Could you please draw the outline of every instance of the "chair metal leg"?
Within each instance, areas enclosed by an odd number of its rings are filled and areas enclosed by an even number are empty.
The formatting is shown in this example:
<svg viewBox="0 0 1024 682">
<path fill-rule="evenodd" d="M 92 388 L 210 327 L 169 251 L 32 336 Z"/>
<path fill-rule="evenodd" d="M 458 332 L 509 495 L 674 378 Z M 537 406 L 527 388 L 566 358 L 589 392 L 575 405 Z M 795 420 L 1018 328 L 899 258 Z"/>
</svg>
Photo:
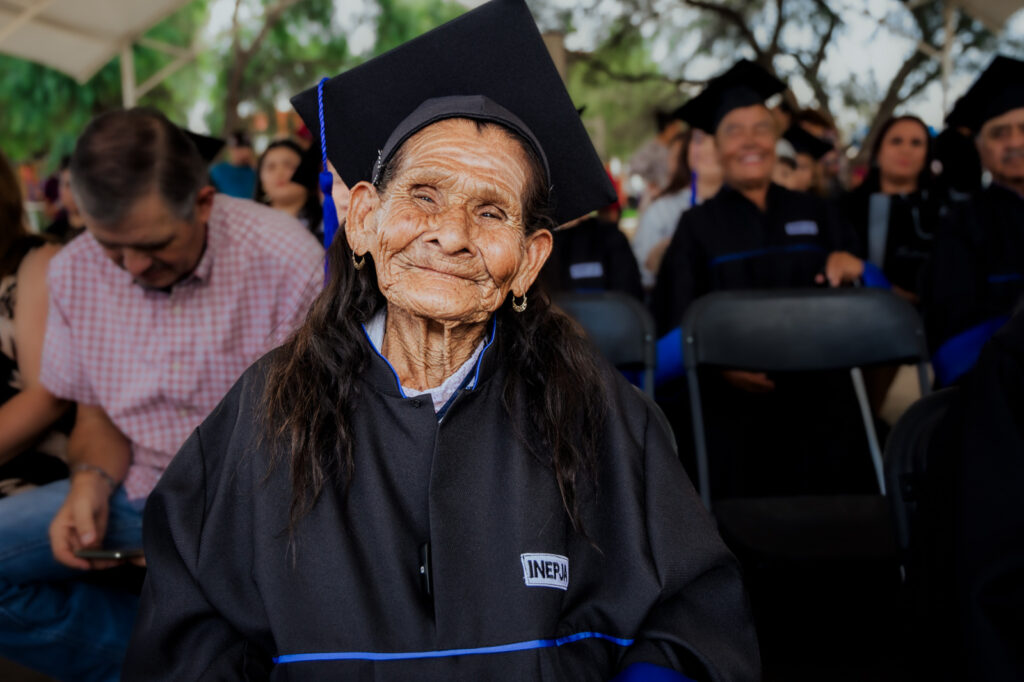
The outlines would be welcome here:
<svg viewBox="0 0 1024 682">
<path fill-rule="evenodd" d="M 850 369 L 850 373 L 866 434 L 870 453 L 880 491 L 883 496 L 887 495 L 883 466 L 882 456 L 864 381 L 860 368 L 855 367 Z"/>
<path fill-rule="evenodd" d="M 687 382 L 689 391 L 691 415 L 695 446 L 698 480 L 698 488 L 703 502 L 709 511 L 711 508 L 711 500 L 708 470 L 708 458 L 705 428 L 702 411 L 700 392 L 696 368 L 687 368 Z"/>
</svg>

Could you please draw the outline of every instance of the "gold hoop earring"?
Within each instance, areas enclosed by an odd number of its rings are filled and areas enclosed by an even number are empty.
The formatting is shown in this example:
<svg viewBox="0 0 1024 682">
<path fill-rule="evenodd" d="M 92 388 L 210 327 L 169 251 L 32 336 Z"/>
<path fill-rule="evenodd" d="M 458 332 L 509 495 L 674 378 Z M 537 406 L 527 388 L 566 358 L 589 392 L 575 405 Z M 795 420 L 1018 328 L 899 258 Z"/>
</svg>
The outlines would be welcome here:
<svg viewBox="0 0 1024 682">
<path fill-rule="evenodd" d="M 527 298 L 525 292 L 522 297 L 521 303 L 517 303 L 515 294 L 513 294 L 512 299 L 512 307 L 515 312 L 520 313 L 524 312 L 527 307 Z"/>
<path fill-rule="evenodd" d="M 356 270 L 360 270 L 364 267 L 365 263 L 365 254 L 361 256 L 357 256 L 353 251 L 351 258 L 354 266 Z"/>
</svg>

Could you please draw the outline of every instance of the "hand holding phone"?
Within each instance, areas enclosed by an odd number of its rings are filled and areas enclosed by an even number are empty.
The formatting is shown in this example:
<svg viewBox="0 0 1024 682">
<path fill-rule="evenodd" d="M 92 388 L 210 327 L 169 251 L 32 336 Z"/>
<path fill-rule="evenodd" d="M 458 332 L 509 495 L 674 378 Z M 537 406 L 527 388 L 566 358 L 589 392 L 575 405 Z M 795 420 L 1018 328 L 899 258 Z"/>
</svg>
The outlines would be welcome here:
<svg viewBox="0 0 1024 682">
<path fill-rule="evenodd" d="M 83 548 L 74 552 L 75 556 L 83 559 L 92 560 L 129 560 L 143 557 L 144 553 L 142 548 Z"/>
</svg>

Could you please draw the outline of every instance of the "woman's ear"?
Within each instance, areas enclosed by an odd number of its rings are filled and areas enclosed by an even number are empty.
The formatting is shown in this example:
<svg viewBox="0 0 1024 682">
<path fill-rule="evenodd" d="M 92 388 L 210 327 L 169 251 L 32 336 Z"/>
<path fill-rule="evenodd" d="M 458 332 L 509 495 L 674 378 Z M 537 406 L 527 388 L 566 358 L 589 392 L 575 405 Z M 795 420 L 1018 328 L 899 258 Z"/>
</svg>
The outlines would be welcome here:
<svg viewBox="0 0 1024 682">
<path fill-rule="evenodd" d="M 526 237 L 525 257 L 521 263 L 517 272 L 512 281 L 512 293 L 517 296 L 523 295 L 533 284 L 550 255 L 553 247 L 553 235 L 549 230 L 543 229 L 534 232 Z"/>
<path fill-rule="evenodd" d="M 362 181 L 352 188 L 349 201 L 345 230 L 345 234 L 350 247 L 358 257 L 370 251 L 376 242 L 377 224 L 377 211 L 382 203 L 375 187 L 366 181 Z"/>
</svg>

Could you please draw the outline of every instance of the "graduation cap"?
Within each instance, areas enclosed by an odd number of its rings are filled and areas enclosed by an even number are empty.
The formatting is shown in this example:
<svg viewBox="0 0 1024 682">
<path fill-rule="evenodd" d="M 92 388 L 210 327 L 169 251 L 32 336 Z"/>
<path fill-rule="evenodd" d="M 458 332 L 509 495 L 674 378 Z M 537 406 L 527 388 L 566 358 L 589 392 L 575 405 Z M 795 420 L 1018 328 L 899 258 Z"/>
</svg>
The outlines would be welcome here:
<svg viewBox="0 0 1024 682">
<path fill-rule="evenodd" d="M 195 145 L 205 163 L 208 165 L 214 160 L 225 146 L 225 140 L 193 132 L 183 128 L 182 129 Z"/>
<path fill-rule="evenodd" d="M 429 124 L 448 118 L 465 118 L 499 123 L 515 131 L 536 150 L 546 169 L 554 206 L 553 218 L 559 225 L 615 201 L 616 195 L 530 14 L 523 0 L 493 0 L 429 32 L 292 98 L 292 103 L 322 149 L 321 169 L 329 159 L 349 187 L 362 180 L 375 181 L 401 143 Z M 329 195 L 330 174 L 321 173 L 321 189 Z M 329 241 L 327 219 L 325 215 L 325 241 Z"/>
<path fill-rule="evenodd" d="M 834 146 L 829 142 L 818 137 L 810 133 L 798 125 L 792 125 L 785 132 L 782 137 L 791 144 L 796 154 L 807 154 L 817 161 L 824 157 L 828 152 L 833 150 Z"/>
<path fill-rule="evenodd" d="M 967 93 L 958 100 L 946 120 L 947 125 L 954 127 L 966 127 L 977 134 L 986 122 L 1011 110 L 1024 107 L 1024 61 L 1001 56 L 996 57 L 970 88 Z"/>
<path fill-rule="evenodd" d="M 761 104 L 771 96 L 784 90 L 786 86 L 783 82 L 755 63 L 745 59 L 738 62 L 726 72 L 711 80 L 703 91 L 676 110 L 675 115 L 694 127 L 709 133 L 713 134 L 724 117 L 734 109 Z"/>
</svg>

